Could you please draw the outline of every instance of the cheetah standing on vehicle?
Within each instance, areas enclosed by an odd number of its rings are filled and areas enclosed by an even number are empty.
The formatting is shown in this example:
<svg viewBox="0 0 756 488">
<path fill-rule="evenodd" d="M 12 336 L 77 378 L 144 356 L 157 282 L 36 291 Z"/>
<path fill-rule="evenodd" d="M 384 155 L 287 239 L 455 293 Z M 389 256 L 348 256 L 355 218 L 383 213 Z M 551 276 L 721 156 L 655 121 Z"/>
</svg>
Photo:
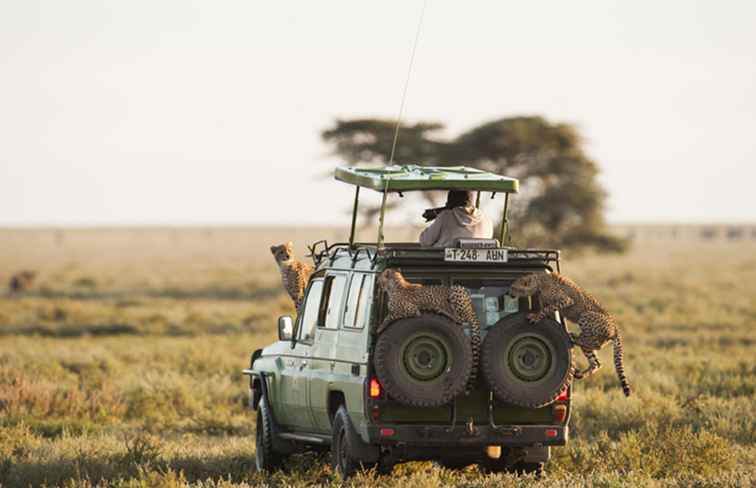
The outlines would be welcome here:
<svg viewBox="0 0 756 488">
<path fill-rule="evenodd" d="M 480 324 L 474 309 L 471 296 L 467 289 L 461 286 L 442 286 L 438 285 L 426 286 L 408 282 L 399 271 L 389 268 L 382 272 L 378 280 L 379 285 L 388 293 L 388 314 L 377 330 L 378 335 L 391 323 L 399 319 L 418 316 L 425 312 L 438 313 L 459 324 L 469 324 L 471 328 L 471 340 L 473 359 L 473 368 L 468 385 L 474 385 L 476 379 L 479 354 L 481 341 L 480 336 Z"/>
<path fill-rule="evenodd" d="M 537 295 L 541 303 L 541 311 L 527 315 L 532 324 L 552 315 L 557 309 L 565 318 L 577 323 L 581 330 L 580 336 L 570 334 L 574 343 L 581 348 L 589 362 L 588 369 L 574 374 L 576 378 L 588 376 L 602 367 L 595 353 L 610 340 L 613 342 L 615 368 L 625 396 L 629 396 L 631 392 L 630 386 L 624 372 L 622 341 L 614 318 L 601 306 L 597 300 L 569 279 L 556 273 L 535 273 L 518 278 L 512 285 L 510 293 L 516 297 Z"/>
<path fill-rule="evenodd" d="M 279 267 L 281 273 L 283 285 L 297 308 L 298 309 L 304 297 L 304 292 L 313 270 L 312 266 L 295 258 L 293 254 L 293 243 L 289 242 L 276 246 L 271 246 L 270 249 Z"/>
</svg>

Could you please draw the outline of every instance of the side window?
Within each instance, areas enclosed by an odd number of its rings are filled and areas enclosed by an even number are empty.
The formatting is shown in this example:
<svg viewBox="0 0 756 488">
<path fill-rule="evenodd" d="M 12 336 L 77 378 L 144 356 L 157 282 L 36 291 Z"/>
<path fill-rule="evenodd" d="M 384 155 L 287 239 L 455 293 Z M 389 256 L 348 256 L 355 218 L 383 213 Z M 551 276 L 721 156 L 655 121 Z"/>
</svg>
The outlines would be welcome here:
<svg viewBox="0 0 756 488">
<path fill-rule="evenodd" d="M 370 309 L 372 302 L 374 276 L 365 274 L 363 277 L 361 289 L 357 305 L 357 312 L 354 323 L 354 328 L 362 328 L 366 326 L 370 319 Z"/>
<path fill-rule="evenodd" d="M 319 327 L 323 327 L 327 329 L 337 329 L 346 286 L 348 274 L 336 274 L 326 278 L 323 296 L 325 297 L 321 302 L 319 310 L 317 323 Z"/>
<path fill-rule="evenodd" d="M 304 309 L 300 323 L 299 340 L 306 341 L 311 341 L 314 337 L 315 328 L 319 312 L 323 287 L 323 279 L 317 279 L 312 281 L 304 305 Z"/>
<path fill-rule="evenodd" d="M 352 279 L 347 303 L 344 323 L 344 327 L 360 329 L 366 325 L 369 315 L 370 296 L 372 292 L 373 281 L 371 275 L 360 273 L 355 273 Z"/>
</svg>

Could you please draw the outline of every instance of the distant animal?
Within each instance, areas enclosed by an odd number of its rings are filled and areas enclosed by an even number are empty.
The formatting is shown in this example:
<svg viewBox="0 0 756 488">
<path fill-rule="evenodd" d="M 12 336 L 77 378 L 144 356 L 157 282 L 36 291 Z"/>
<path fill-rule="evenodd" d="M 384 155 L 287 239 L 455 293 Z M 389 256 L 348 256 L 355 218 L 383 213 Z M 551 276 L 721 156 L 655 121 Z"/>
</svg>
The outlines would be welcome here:
<svg viewBox="0 0 756 488">
<path fill-rule="evenodd" d="M 468 385 L 472 386 L 475 382 L 481 340 L 480 335 L 480 324 L 474 309 L 472 299 L 468 290 L 461 286 L 446 286 L 436 285 L 426 286 L 408 282 L 399 271 L 390 268 L 383 271 L 378 279 L 378 283 L 388 296 L 388 314 L 377 330 L 378 335 L 391 323 L 399 319 L 418 316 L 425 312 L 437 313 L 445 316 L 459 324 L 471 326 L 471 338 L 473 358 L 473 370 Z"/>
<path fill-rule="evenodd" d="M 22 292 L 27 291 L 31 288 L 37 275 L 35 271 L 24 270 L 16 273 L 11 278 L 9 282 L 9 291 L 12 293 L 18 293 Z"/>
<path fill-rule="evenodd" d="M 282 279 L 283 286 L 291 298 L 298 309 L 302 302 L 307 284 L 311 275 L 314 270 L 312 266 L 295 258 L 293 252 L 293 242 L 287 242 L 287 243 L 275 246 L 271 246 L 270 249 L 279 267 Z"/>
<path fill-rule="evenodd" d="M 580 335 L 570 334 L 574 344 L 580 347 L 589 362 L 588 369 L 574 374 L 576 378 L 587 377 L 602 367 L 595 353 L 609 341 L 613 342 L 615 368 L 625 396 L 630 396 L 631 389 L 624 372 L 623 349 L 622 341 L 615 320 L 600 304 L 597 300 L 569 279 L 557 273 L 533 273 L 519 278 L 511 285 L 510 294 L 516 297 L 523 297 L 537 295 L 541 304 L 541 311 L 528 314 L 528 320 L 532 323 L 536 323 L 558 310 L 565 318 L 579 324 L 581 331 Z"/>
</svg>

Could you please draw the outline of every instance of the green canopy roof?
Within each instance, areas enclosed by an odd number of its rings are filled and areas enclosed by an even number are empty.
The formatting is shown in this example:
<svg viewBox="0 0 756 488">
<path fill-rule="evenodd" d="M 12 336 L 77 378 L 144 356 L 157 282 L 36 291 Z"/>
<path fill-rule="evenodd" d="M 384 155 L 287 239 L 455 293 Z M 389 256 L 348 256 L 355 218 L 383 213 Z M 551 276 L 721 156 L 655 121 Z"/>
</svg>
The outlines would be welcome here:
<svg viewBox="0 0 756 488">
<path fill-rule="evenodd" d="M 462 166 L 439 167 L 412 165 L 393 165 L 376 167 L 338 167 L 335 172 L 335 179 L 357 186 L 369 188 L 380 192 L 390 191 L 447 190 L 451 189 L 514 193 L 518 191 L 519 184 L 517 179 L 502 176 L 473 168 Z"/>
</svg>

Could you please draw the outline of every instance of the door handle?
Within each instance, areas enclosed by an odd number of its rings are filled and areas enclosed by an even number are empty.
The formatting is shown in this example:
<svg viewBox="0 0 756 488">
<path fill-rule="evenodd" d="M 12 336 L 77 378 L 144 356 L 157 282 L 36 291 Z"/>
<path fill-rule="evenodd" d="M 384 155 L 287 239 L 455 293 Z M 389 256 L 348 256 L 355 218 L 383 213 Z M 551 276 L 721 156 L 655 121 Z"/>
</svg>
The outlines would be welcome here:
<svg viewBox="0 0 756 488">
<path fill-rule="evenodd" d="M 330 364 L 330 369 L 333 371 L 335 369 L 336 363 L 337 362 L 333 361 Z"/>
</svg>

